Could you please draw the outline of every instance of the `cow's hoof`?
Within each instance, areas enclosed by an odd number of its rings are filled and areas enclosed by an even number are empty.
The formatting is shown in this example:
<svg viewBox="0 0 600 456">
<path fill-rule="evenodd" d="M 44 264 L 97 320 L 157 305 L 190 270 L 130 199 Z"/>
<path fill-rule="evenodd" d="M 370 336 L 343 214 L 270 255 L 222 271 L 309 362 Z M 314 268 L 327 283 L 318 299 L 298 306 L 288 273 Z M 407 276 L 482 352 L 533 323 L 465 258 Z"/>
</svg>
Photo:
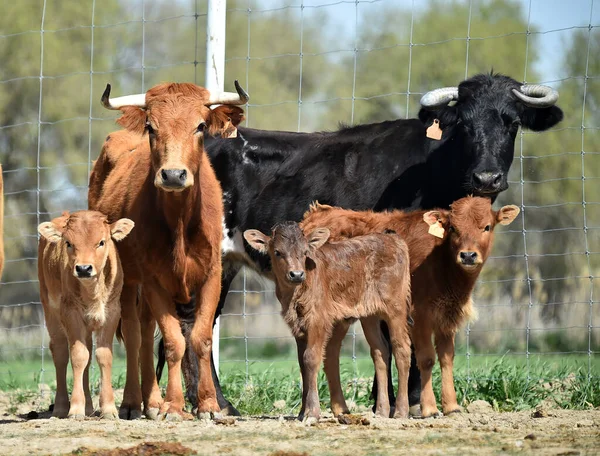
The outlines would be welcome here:
<svg viewBox="0 0 600 456">
<path fill-rule="evenodd" d="M 69 414 L 68 417 L 68 419 L 80 421 L 85 419 L 85 414 Z"/>
<path fill-rule="evenodd" d="M 417 419 L 422 417 L 420 404 L 416 404 L 414 405 L 409 407 L 409 417 Z"/>
<path fill-rule="evenodd" d="M 309 417 L 305 417 L 302 421 L 303 424 L 308 427 L 316 425 L 318 422 L 318 418 L 313 416 L 307 416 Z"/>
<path fill-rule="evenodd" d="M 167 421 L 176 422 L 183 421 L 183 417 L 181 414 L 177 413 L 168 413 L 166 414 L 165 415 L 165 421 Z"/>
<path fill-rule="evenodd" d="M 226 416 L 241 416 L 241 414 L 233 405 L 228 402 L 226 406 L 221 408 L 221 412 L 220 410 L 221 415 Z"/>
<path fill-rule="evenodd" d="M 160 409 L 158 408 L 146 408 L 144 413 L 145 413 L 146 418 L 150 420 L 157 421 L 161 419 L 160 413 Z"/>
<path fill-rule="evenodd" d="M 109 410 L 105 412 L 101 412 L 100 417 L 101 419 L 108 420 L 118 420 L 119 418 L 118 413 L 116 409 L 112 410 Z"/>
<path fill-rule="evenodd" d="M 443 416 L 440 412 L 436 410 L 436 411 L 430 413 L 424 414 L 423 414 L 417 419 L 434 419 L 439 418 Z"/>
<path fill-rule="evenodd" d="M 197 414 L 196 415 L 199 420 L 212 420 L 214 416 L 214 413 L 212 412 L 197 412 Z"/>
<path fill-rule="evenodd" d="M 444 412 L 444 414 L 445 416 L 458 415 L 462 413 L 462 410 L 459 406 L 459 408 L 451 410 L 447 412 Z"/>
<path fill-rule="evenodd" d="M 125 420 L 136 420 L 141 418 L 142 414 L 141 409 L 134 408 L 130 407 L 132 406 L 122 405 L 119 410 L 119 418 Z"/>
</svg>

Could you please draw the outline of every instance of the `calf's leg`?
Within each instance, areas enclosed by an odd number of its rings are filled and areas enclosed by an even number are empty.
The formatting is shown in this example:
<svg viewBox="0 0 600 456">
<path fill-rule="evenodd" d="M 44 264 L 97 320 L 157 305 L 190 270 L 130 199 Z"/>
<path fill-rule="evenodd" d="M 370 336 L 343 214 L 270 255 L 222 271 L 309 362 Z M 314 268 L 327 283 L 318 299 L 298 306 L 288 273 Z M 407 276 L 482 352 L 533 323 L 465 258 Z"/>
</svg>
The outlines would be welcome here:
<svg viewBox="0 0 600 456">
<path fill-rule="evenodd" d="M 395 406 L 394 418 L 407 418 L 409 414 L 408 385 L 408 381 L 410 364 L 410 338 L 406 318 L 399 318 L 395 314 L 388 317 L 388 325 L 390 332 L 392 350 L 394 357 L 398 374 L 398 393 L 396 397 Z"/>
<path fill-rule="evenodd" d="M 84 323 L 77 312 L 63 314 L 63 319 L 69 343 L 71 364 L 73 372 L 73 387 L 68 417 L 71 418 L 80 419 L 85 417 L 86 401 L 83 382 L 84 378 L 84 371 L 89 361 L 89 352 L 87 346 L 87 339 L 88 335 Z M 61 304 L 64 308 L 68 308 L 68 304 Z"/>
<path fill-rule="evenodd" d="M 306 373 L 306 383 L 308 386 L 306 396 L 306 401 L 303 407 L 305 412 L 304 416 L 299 416 L 299 419 L 312 417 L 318 419 L 320 416 L 320 404 L 318 392 L 318 372 L 323 360 L 323 352 L 328 336 L 327 331 L 323 328 L 312 328 L 307 331 L 307 346 L 304 352 L 303 360 Z"/>
<path fill-rule="evenodd" d="M 326 346 L 324 368 L 329 388 L 332 412 L 335 416 L 350 413 L 344 397 L 340 379 L 340 353 L 343 340 L 351 324 L 351 320 L 342 320 L 335 325 L 331 336 Z"/>
<path fill-rule="evenodd" d="M 432 370 L 435 363 L 436 355 L 434 347 L 432 343 L 432 329 L 426 318 L 415 318 L 415 324 L 412 330 L 412 338 L 415 349 L 417 361 L 421 376 L 421 413 L 423 418 L 433 417 L 439 415 L 433 390 L 432 383 Z"/>
<path fill-rule="evenodd" d="M 123 395 L 123 399 L 119 411 L 119 417 L 122 419 L 137 419 L 141 417 L 141 408 L 142 398 L 139 374 L 139 354 L 141 346 L 141 332 L 137 306 L 137 285 L 132 285 L 124 284 L 121 295 L 121 326 L 123 339 L 126 351 L 127 366 L 126 375 L 126 381 Z"/>
<path fill-rule="evenodd" d="M 441 394 L 442 410 L 445 415 L 457 412 L 461 412 L 461 408 L 457 402 L 453 376 L 453 364 L 455 351 L 454 338 L 454 334 L 449 334 L 438 331 L 435 331 L 435 339 L 436 349 L 441 369 L 442 387 Z"/>
<path fill-rule="evenodd" d="M 305 337 L 296 337 L 295 339 L 297 347 L 297 356 L 301 375 L 302 389 L 302 396 L 301 409 L 299 413 L 299 419 L 303 419 L 305 412 L 306 400 L 308 392 L 308 384 L 307 373 L 306 368 L 304 362 L 304 356 L 307 346 L 307 342 Z"/>
<path fill-rule="evenodd" d="M 57 317 L 52 312 L 45 309 L 44 313 L 46 324 L 50 337 L 50 350 L 53 358 L 56 374 L 56 379 L 57 385 L 52 416 L 60 418 L 66 418 L 69 411 L 69 402 L 66 379 L 68 362 L 69 362 L 69 346 L 66 334 L 65 334 Z"/>
<path fill-rule="evenodd" d="M 107 322 L 97 331 L 97 339 L 96 358 L 100 368 L 101 380 L 101 384 L 99 402 L 101 418 L 106 419 L 118 419 L 118 413 L 115 405 L 114 394 L 112 386 L 112 367 L 113 357 L 112 344 L 119 320 L 120 314 L 119 301 L 109 304 L 108 308 L 115 311 L 108 313 Z"/>
<path fill-rule="evenodd" d="M 92 361 L 91 354 L 93 350 L 93 345 L 92 332 L 87 332 L 86 343 L 89 355 L 88 362 L 84 370 L 83 377 L 83 384 L 85 400 L 85 416 L 92 416 L 94 413 L 94 407 L 90 389 L 89 373 Z"/>
<path fill-rule="evenodd" d="M 384 340 L 380 329 L 379 318 L 374 316 L 361 319 L 361 323 L 365 337 L 370 347 L 371 356 L 373 360 L 375 368 L 375 375 L 377 386 L 377 390 L 376 407 L 375 411 L 376 415 L 387 418 L 390 417 L 390 405 L 388 397 L 388 379 L 390 378 L 387 371 L 388 369 L 387 359 L 389 358 L 389 352 L 388 347 Z"/>
</svg>

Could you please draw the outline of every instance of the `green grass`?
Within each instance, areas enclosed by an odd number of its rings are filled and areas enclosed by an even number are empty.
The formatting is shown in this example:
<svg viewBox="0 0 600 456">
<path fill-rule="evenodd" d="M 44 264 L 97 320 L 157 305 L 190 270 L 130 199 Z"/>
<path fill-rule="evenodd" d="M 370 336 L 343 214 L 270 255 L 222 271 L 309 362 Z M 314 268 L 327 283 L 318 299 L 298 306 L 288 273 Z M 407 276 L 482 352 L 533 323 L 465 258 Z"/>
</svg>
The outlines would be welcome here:
<svg viewBox="0 0 600 456">
<path fill-rule="evenodd" d="M 515 411 L 531 408 L 546 400 L 559 407 L 577 409 L 600 406 L 600 357 L 591 357 L 591 370 L 588 370 L 588 357 L 584 355 L 554 356 L 532 356 L 528 362 L 524 356 L 507 355 L 502 357 L 494 356 L 473 356 L 468 360 L 463 356 L 457 356 L 455 364 L 455 382 L 459 403 L 465 405 L 475 400 L 482 399 L 487 401 L 500 411 Z M 237 362 L 222 362 L 220 369 L 220 377 L 225 394 L 242 413 L 254 415 L 281 413 L 297 413 L 301 399 L 299 370 L 294 356 L 269 361 Z M 0 390 L 19 391 L 14 401 L 25 401 L 37 393 L 39 381 L 55 387 L 54 370 L 51 358 L 46 358 L 42 374 L 40 360 L 17 361 L 0 363 Z M 346 398 L 358 405 L 371 406 L 370 393 L 373 371 L 371 360 L 365 356 L 353 361 L 347 357 L 342 360 L 341 373 Z M 118 356 L 114 362 L 113 385 L 120 388 L 124 385 L 125 371 L 125 360 Z M 326 381 L 322 371 L 319 376 L 319 392 L 324 408 L 328 408 L 329 396 Z M 434 368 L 434 389 L 439 400 L 440 382 L 439 367 Z M 91 372 L 93 388 L 97 389 L 99 373 L 97 366 Z"/>
</svg>

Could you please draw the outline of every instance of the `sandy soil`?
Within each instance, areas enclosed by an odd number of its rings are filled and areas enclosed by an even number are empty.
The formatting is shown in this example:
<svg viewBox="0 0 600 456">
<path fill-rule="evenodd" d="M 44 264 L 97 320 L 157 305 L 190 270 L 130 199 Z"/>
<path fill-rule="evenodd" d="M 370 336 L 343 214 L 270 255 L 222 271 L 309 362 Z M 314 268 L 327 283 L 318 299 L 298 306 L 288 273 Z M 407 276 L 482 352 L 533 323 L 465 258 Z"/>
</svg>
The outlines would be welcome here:
<svg viewBox="0 0 600 456">
<path fill-rule="evenodd" d="M 376 418 L 369 412 L 348 420 L 346 425 L 326 413 L 318 423 L 301 423 L 291 417 L 250 417 L 212 421 L 154 422 L 143 419 L 135 421 L 103 421 L 97 418 L 87 418 L 81 421 L 47 418 L 48 413 L 26 413 L 32 410 L 46 410 L 49 397 L 26 400 L 11 393 L 0 393 L 0 445 L 2 455 L 56 454 L 97 455 L 226 455 L 363 455 L 408 454 L 418 450 L 420 455 L 439 454 L 518 454 L 569 455 L 600 454 L 600 410 L 576 411 L 543 409 L 512 413 L 497 413 L 487 404 L 471 404 L 465 413 L 429 420 L 397 420 Z"/>
</svg>

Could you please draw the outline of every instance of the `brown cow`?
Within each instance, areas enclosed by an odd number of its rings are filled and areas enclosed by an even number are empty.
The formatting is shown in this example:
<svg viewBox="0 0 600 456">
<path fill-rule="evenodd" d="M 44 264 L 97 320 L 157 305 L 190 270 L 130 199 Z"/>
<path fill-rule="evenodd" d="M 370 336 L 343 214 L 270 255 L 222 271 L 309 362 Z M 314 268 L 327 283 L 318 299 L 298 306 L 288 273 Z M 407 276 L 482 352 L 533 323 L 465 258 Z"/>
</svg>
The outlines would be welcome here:
<svg viewBox="0 0 600 456">
<path fill-rule="evenodd" d="M 38 248 L 38 273 L 41 299 L 47 328 L 50 336 L 50 345 L 56 372 L 57 386 L 53 416 L 60 417 L 81 418 L 94 412 L 89 387 L 88 371 L 92 346 L 92 331 L 97 333 L 96 357 L 101 373 L 100 409 L 102 418 L 116 419 L 117 415 L 111 381 L 112 357 L 112 345 L 120 314 L 119 299 L 123 284 L 123 272 L 114 241 L 120 241 L 128 235 L 135 223 L 128 219 L 121 219 L 110 225 L 103 214 L 95 211 L 79 211 L 71 214 L 67 212 L 51 221 L 40 224 L 38 230 L 41 235 Z M 74 381 L 70 407 L 65 376 L 70 353 Z"/>
<path fill-rule="evenodd" d="M 330 358 L 330 350 L 337 350 L 327 342 L 333 330 L 346 332 L 352 319 L 360 318 L 367 339 L 370 345 L 378 382 L 378 399 L 376 413 L 387 418 L 390 412 L 387 384 L 387 365 L 388 349 L 381 335 L 379 324 L 380 318 L 388 322 L 399 379 L 395 417 L 408 417 L 408 373 L 410 361 L 410 342 L 407 324 L 407 316 L 410 309 L 410 281 L 407 245 L 399 236 L 392 234 L 372 234 L 338 242 L 325 244 L 329 236 L 329 230 L 318 228 L 305 236 L 296 222 L 286 222 L 275 226 L 271 238 L 256 230 L 246 230 L 243 235 L 252 248 L 270 255 L 276 286 L 276 294 L 282 306 L 282 314 L 296 339 L 303 386 L 302 408 L 299 417 L 319 417 L 320 411 L 317 383 L 317 375 L 326 349 L 325 368 L 328 379 L 339 376 L 339 360 Z M 336 409 L 332 398 L 332 408 L 335 415 L 343 411 Z"/>
<path fill-rule="evenodd" d="M 204 149 L 203 134 L 226 134 L 243 119 L 243 110 L 235 105 L 247 103 L 248 97 L 235 81 L 238 94 L 224 93 L 211 95 L 207 89 L 191 84 L 164 83 L 154 87 L 144 94 L 109 100 L 110 85 L 101 99 L 106 108 L 122 110 L 123 114 L 117 122 L 127 130 L 109 135 L 90 176 L 89 207 L 106 212 L 110 219 L 130 217 L 139 227 L 119 248 L 123 262 L 125 281 L 121 302 L 123 336 L 127 352 L 127 379 L 121 411 L 122 417 L 137 418 L 141 413 L 142 392 L 139 386 L 138 365 L 141 340 L 151 341 L 156 319 L 165 340 L 168 366 L 168 383 L 164 404 L 157 384 L 152 363 L 152 343 L 143 345 L 142 353 L 142 384 L 145 414 L 153 419 L 164 414 L 176 419 L 183 415 L 184 400 L 181 383 L 181 359 L 186 347 L 173 302 L 189 303 L 196 296 L 196 318 L 192 336 L 192 345 L 199 359 L 200 381 L 198 385 L 199 413 L 219 411 L 210 371 L 210 354 L 212 343 L 212 325 L 220 294 L 222 221 L 223 213 L 221 189 Z M 141 329 L 136 307 L 137 291 L 142 285 L 141 300 L 149 306 L 151 312 L 141 312 L 145 323 Z M 223 104 L 213 110 L 209 109 L 212 104 Z"/>
<path fill-rule="evenodd" d="M 450 210 L 418 211 L 407 213 L 401 211 L 381 212 L 364 211 L 358 212 L 314 204 L 300 223 L 305 234 L 317 227 L 326 227 L 331 231 L 330 240 L 336 240 L 388 230 L 392 230 L 401 235 L 409 246 L 414 327 L 411 332 L 422 383 L 421 412 L 423 417 L 436 416 L 438 412 L 431 382 L 431 374 L 437 350 L 442 374 L 442 407 L 444 415 L 461 410 L 456 400 L 453 378 L 454 336 L 460 325 L 473 314 L 471 295 L 476 281 L 491 251 L 493 240 L 493 231 L 497 223 L 509 225 L 519 213 L 519 208 L 511 205 L 502 207 L 499 211 L 492 210 L 490 199 L 477 197 L 465 197 L 453 203 Z M 343 397 L 340 391 L 332 392 L 332 397 Z M 336 331 L 336 335 L 343 337 L 346 332 Z M 435 350 L 432 342 L 432 333 L 435 337 Z M 339 382 L 334 380 L 333 384 L 339 387 Z M 340 357 L 338 349 L 336 360 Z M 341 407 L 347 409 L 344 402 Z"/>
</svg>

